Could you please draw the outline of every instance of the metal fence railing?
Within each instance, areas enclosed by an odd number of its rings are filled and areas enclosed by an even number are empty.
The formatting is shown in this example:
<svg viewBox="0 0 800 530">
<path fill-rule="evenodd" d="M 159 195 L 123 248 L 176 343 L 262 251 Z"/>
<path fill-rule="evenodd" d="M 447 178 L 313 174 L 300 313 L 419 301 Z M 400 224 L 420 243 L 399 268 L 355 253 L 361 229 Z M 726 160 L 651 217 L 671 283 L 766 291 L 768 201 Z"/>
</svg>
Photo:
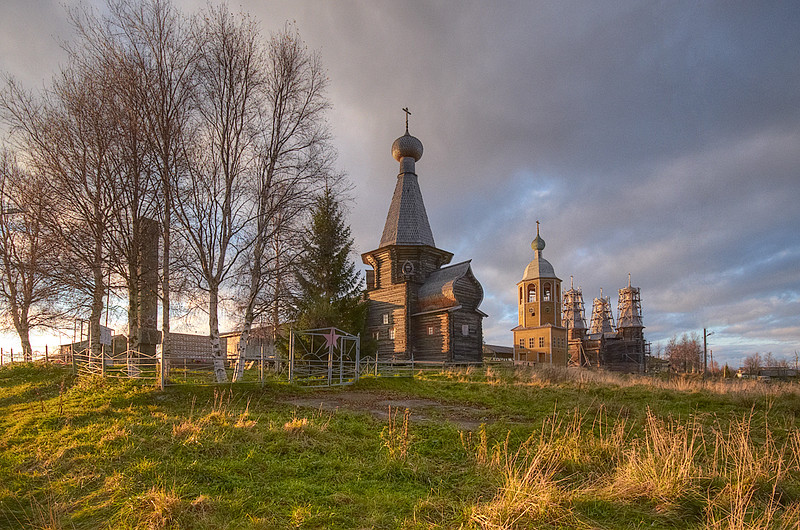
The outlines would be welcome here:
<svg viewBox="0 0 800 530">
<path fill-rule="evenodd" d="M 289 366 L 288 377 L 290 383 L 297 383 L 306 386 L 332 386 L 352 384 L 358 380 L 360 371 L 360 337 L 349 334 L 336 328 L 324 328 L 290 332 L 289 349 Z"/>
<path fill-rule="evenodd" d="M 102 350 L 99 355 L 93 355 L 90 349 L 84 349 L 72 353 L 72 366 L 79 375 L 94 375 L 98 376 L 157 381 L 163 385 L 163 374 L 162 365 L 158 357 L 133 350 L 127 350 L 122 352 L 108 353 Z"/>
</svg>

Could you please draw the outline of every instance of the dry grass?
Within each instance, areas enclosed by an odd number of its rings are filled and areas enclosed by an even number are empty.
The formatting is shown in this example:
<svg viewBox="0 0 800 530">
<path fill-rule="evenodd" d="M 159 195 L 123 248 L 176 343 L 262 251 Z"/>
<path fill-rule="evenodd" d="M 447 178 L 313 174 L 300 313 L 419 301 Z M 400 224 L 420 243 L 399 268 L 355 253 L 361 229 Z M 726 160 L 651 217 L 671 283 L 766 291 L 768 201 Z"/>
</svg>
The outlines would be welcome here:
<svg viewBox="0 0 800 530">
<path fill-rule="evenodd" d="M 777 382 L 767 383 L 751 379 L 721 379 L 717 378 L 704 381 L 696 374 L 673 374 L 662 377 L 634 374 L 624 374 L 599 370 L 590 370 L 574 367 L 561 367 L 545 365 L 533 367 L 503 363 L 486 364 L 484 370 L 486 382 L 493 385 L 504 384 L 532 385 L 541 387 L 566 384 L 575 385 L 579 388 L 588 385 L 614 386 L 621 387 L 646 386 L 652 388 L 685 392 L 696 392 L 705 391 L 717 394 L 734 394 L 746 400 L 774 399 L 782 395 L 793 394 L 800 395 L 800 387 L 796 384 Z M 470 366 L 449 368 L 442 373 L 446 378 L 457 381 L 467 381 L 474 380 L 477 368 Z"/>
<path fill-rule="evenodd" d="M 648 408 L 645 426 L 645 437 L 630 444 L 625 456 L 614 474 L 611 489 L 616 497 L 625 499 L 638 498 L 645 498 L 655 502 L 659 510 L 667 511 L 682 501 L 698 497 L 701 493 L 698 481 L 704 475 L 698 461 L 698 455 L 704 447 L 701 425 L 694 418 L 687 423 L 670 419 L 665 421 L 656 418 Z"/>
<path fill-rule="evenodd" d="M 309 427 L 310 423 L 308 419 L 304 417 L 300 418 L 293 414 L 293 417 L 283 425 L 283 430 L 290 434 L 298 434 L 303 432 Z"/>
<path fill-rule="evenodd" d="M 148 528 L 153 530 L 172 527 L 176 525 L 179 517 L 187 508 L 186 504 L 180 496 L 170 489 L 169 491 L 162 487 L 154 487 L 142 496 L 140 508 L 145 515 L 144 519 L 147 521 Z"/>
<path fill-rule="evenodd" d="M 545 521 L 551 524 L 566 524 L 570 516 L 570 512 L 564 501 L 570 498 L 560 487 L 555 477 L 558 467 L 552 456 L 537 450 L 532 451 L 526 446 L 507 458 L 502 467 L 502 484 L 492 499 L 488 502 L 475 507 L 472 514 L 472 520 L 482 528 L 491 529 L 501 529 L 519 527 L 528 527 L 534 524 Z"/>
<path fill-rule="evenodd" d="M 292 435 L 307 434 L 315 432 L 322 432 L 326 431 L 333 416 L 332 412 L 325 412 L 321 407 L 309 417 L 298 417 L 296 410 L 292 412 L 292 416 L 290 420 L 284 423 L 282 429 L 283 431 Z"/>
<path fill-rule="evenodd" d="M 412 440 L 409 431 L 409 422 L 411 413 L 410 409 L 406 408 L 403 413 L 402 419 L 398 419 L 399 412 L 399 408 L 395 408 L 394 414 L 390 405 L 388 425 L 383 428 L 380 434 L 383 447 L 387 448 L 389 460 L 400 461 L 404 461 L 408 455 Z"/>
<path fill-rule="evenodd" d="M 633 437 L 627 419 L 618 417 L 611 422 L 603 409 L 591 416 L 576 410 L 569 413 L 553 413 L 516 451 L 509 446 L 510 433 L 498 441 L 490 440 L 483 425 L 476 433 L 460 432 L 461 446 L 473 457 L 476 464 L 486 468 L 497 476 L 498 486 L 491 500 L 473 506 L 472 521 L 483 528 L 523 528 L 541 526 L 595 527 L 593 520 L 578 516 L 574 504 L 580 499 L 602 499 L 610 505 L 629 506 L 641 504 L 652 506 L 655 515 L 681 513 L 700 526 L 711 529 L 780 528 L 800 528 L 800 502 L 797 498 L 800 482 L 800 432 L 790 427 L 782 443 L 777 443 L 765 414 L 763 427 L 754 425 L 754 413 L 726 422 L 724 429 L 716 415 L 685 418 L 660 418 L 647 408 L 642 436 Z"/>
<path fill-rule="evenodd" d="M 187 418 L 180 422 L 172 425 L 172 437 L 181 440 L 183 444 L 199 443 L 200 439 L 205 431 L 213 425 L 222 426 L 231 426 L 242 429 L 252 429 L 257 424 L 257 420 L 250 415 L 250 402 L 249 398 L 242 412 L 236 412 L 231 404 L 232 396 L 232 391 L 227 392 L 215 390 L 213 402 L 210 409 L 196 418 L 194 413 L 195 399 L 193 398 L 190 412 Z"/>
</svg>

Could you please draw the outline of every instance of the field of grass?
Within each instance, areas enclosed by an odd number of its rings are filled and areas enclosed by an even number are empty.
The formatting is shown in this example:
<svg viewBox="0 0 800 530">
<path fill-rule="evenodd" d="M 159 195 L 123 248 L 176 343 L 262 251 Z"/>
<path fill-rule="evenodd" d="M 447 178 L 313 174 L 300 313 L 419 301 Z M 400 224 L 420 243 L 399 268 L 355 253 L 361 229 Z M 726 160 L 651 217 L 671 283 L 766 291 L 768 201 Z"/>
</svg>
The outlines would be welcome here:
<svg viewBox="0 0 800 530">
<path fill-rule="evenodd" d="M 578 371 L 514 369 L 499 366 L 421 373 L 413 379 L 365 379 L 346 389 L 303 389 L 275 380 L 262 387 L 255 384 L 208 386 L 179 384 L 162 391 L 131 381 L 76 378 L 57 366 L 20 365 L 0 368 L 0 528 L 758 528 L 797 528 L 800 523 L 800 387 L 750 382 L 663 380 Z M 346 395 L 351 400 L 426 403 L 424 414 L 401 407 L 379 415 L 368 403 L 354 409 L 338 405 Z M 296 404 L 322 402 L 318 408 Z"/>
</svg>

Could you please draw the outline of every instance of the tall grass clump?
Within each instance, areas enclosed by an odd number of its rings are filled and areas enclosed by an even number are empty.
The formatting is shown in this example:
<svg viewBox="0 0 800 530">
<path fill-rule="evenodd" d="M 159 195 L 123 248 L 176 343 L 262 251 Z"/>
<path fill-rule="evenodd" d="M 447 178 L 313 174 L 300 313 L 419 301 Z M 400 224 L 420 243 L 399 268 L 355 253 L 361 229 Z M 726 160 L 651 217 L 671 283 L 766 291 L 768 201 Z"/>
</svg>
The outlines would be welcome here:
<svg viewBox="0 0 800 530">
<path fill-rule="evenodd" d="M 500 473 L 501 484 L 492 499 L 474 507 L 470 519 L 482 528 L 489 529 L 501 529 L 519 527 L 527 527 L 546 521 L 553 523 L 561 521 L 565 523 L 570 514 L 567 504 L 569 498 L 565 491 L 560 488 L 556 475 L 560 467 L 552 451 L 548 451 L 533 438 L 529 438 L 516 452 L 509 452 L 507 442 L 503 446 L 503 451 L 499 453 L 500 459 L 492 461 Z"/>
<path fill-rule="evenodd" d="M 617 469 L 612 486 L 614 494 L 623 498 L 646 498 L 656 503 L 657 508 L 666 510 L 682 502 L 693 502 L 701 498 L 700 478 L 704 476 L 697 458 L 705 446 L 700 424 L 694 418 L 686 424 L 672 419 L 660 420 L 648 409 L 646 414 L 644 438 L 632 443 L 627 450 L 624 460 Z"/>
<path fill-rule="evenodd" d="M 399 408 L 395 408 L 394 414 L 390 405 L 388 423 L 383 429 L 380 434 L 383 447 L 387 449 L 389 459 L 393 461 L 404 461 L 408 456 L 411 443 L 411 436 L 409 432 L 409 422 L 411 414 L 410 409 L 405 408 L 401 419 L 398 418 L 399 412 Z"/>
<path fill-rule="evenodd" d="M 603 473 L 613 469 L 621 457 L 626 435 L 626 422 L 623 418 L 616 422 L 609 421 L 607 412 L 602 408 L 593 415 L 583 414 L 577 409 L 567 414 L 555 412 L 544 419 L 538 432 L 534 431 L 515 451 L 510 446 L 511 431 L 500 441 L 489 443 L 485 425 L 480 426 L 477 437 L 463 430 L 460 434 L 462 447 L 475 458 L 476 463 L 494 472 L 499 485 L 495 494 L 488 502 L 476 504 L 470 519 L 483 528 L 526 528 L 543 524 L 573 527 L 583 524 L 574 509 L 575 499 L 582 495 L 587 484 L 593 485 Z"/>
<path fill-rule="evenodd" d="M 783 444 L 777 444 L 765 417 L 764 442 L 758 442 L 753 439 L 753 412 L 738 419 L 733 419 L 726 429 L 718 426 L 713 429 L 714 442 L 711 474 L 724 486 L 715 493 L 709 493 L 706 511 L 707 527 L 712 528 L 800 528 L 800 493 L 798 481 L 800 477 L 800 432 L 792 428 Z"/>
</svg>

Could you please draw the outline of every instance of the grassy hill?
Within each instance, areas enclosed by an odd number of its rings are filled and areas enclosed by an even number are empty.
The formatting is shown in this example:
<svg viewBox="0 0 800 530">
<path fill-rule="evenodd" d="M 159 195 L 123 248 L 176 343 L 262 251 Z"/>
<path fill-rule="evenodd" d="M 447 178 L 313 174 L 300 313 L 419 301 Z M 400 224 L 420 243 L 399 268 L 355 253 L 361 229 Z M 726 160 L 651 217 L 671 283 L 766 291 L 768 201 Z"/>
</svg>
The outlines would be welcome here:
<svg viewBox="0 0 800 530">
<path fill-rule="evenodd" d="M 515 370 L 498 367 L 419 374 L 415 379 L 365 379 L 349 388 L 308 390 L 277 381 L 265 385 L 173 386 L 162 392 L 137 382 L 75 378 L 57 366 L 18 365 L 0 369 L 0 527 L 17 528 L 527 528 L 531 527 L 596 528 L 796 528 L 800 522 L 800 391 L 797 387 L 745 382 L 670 381 L 584 372 Z"/>
</svg>

